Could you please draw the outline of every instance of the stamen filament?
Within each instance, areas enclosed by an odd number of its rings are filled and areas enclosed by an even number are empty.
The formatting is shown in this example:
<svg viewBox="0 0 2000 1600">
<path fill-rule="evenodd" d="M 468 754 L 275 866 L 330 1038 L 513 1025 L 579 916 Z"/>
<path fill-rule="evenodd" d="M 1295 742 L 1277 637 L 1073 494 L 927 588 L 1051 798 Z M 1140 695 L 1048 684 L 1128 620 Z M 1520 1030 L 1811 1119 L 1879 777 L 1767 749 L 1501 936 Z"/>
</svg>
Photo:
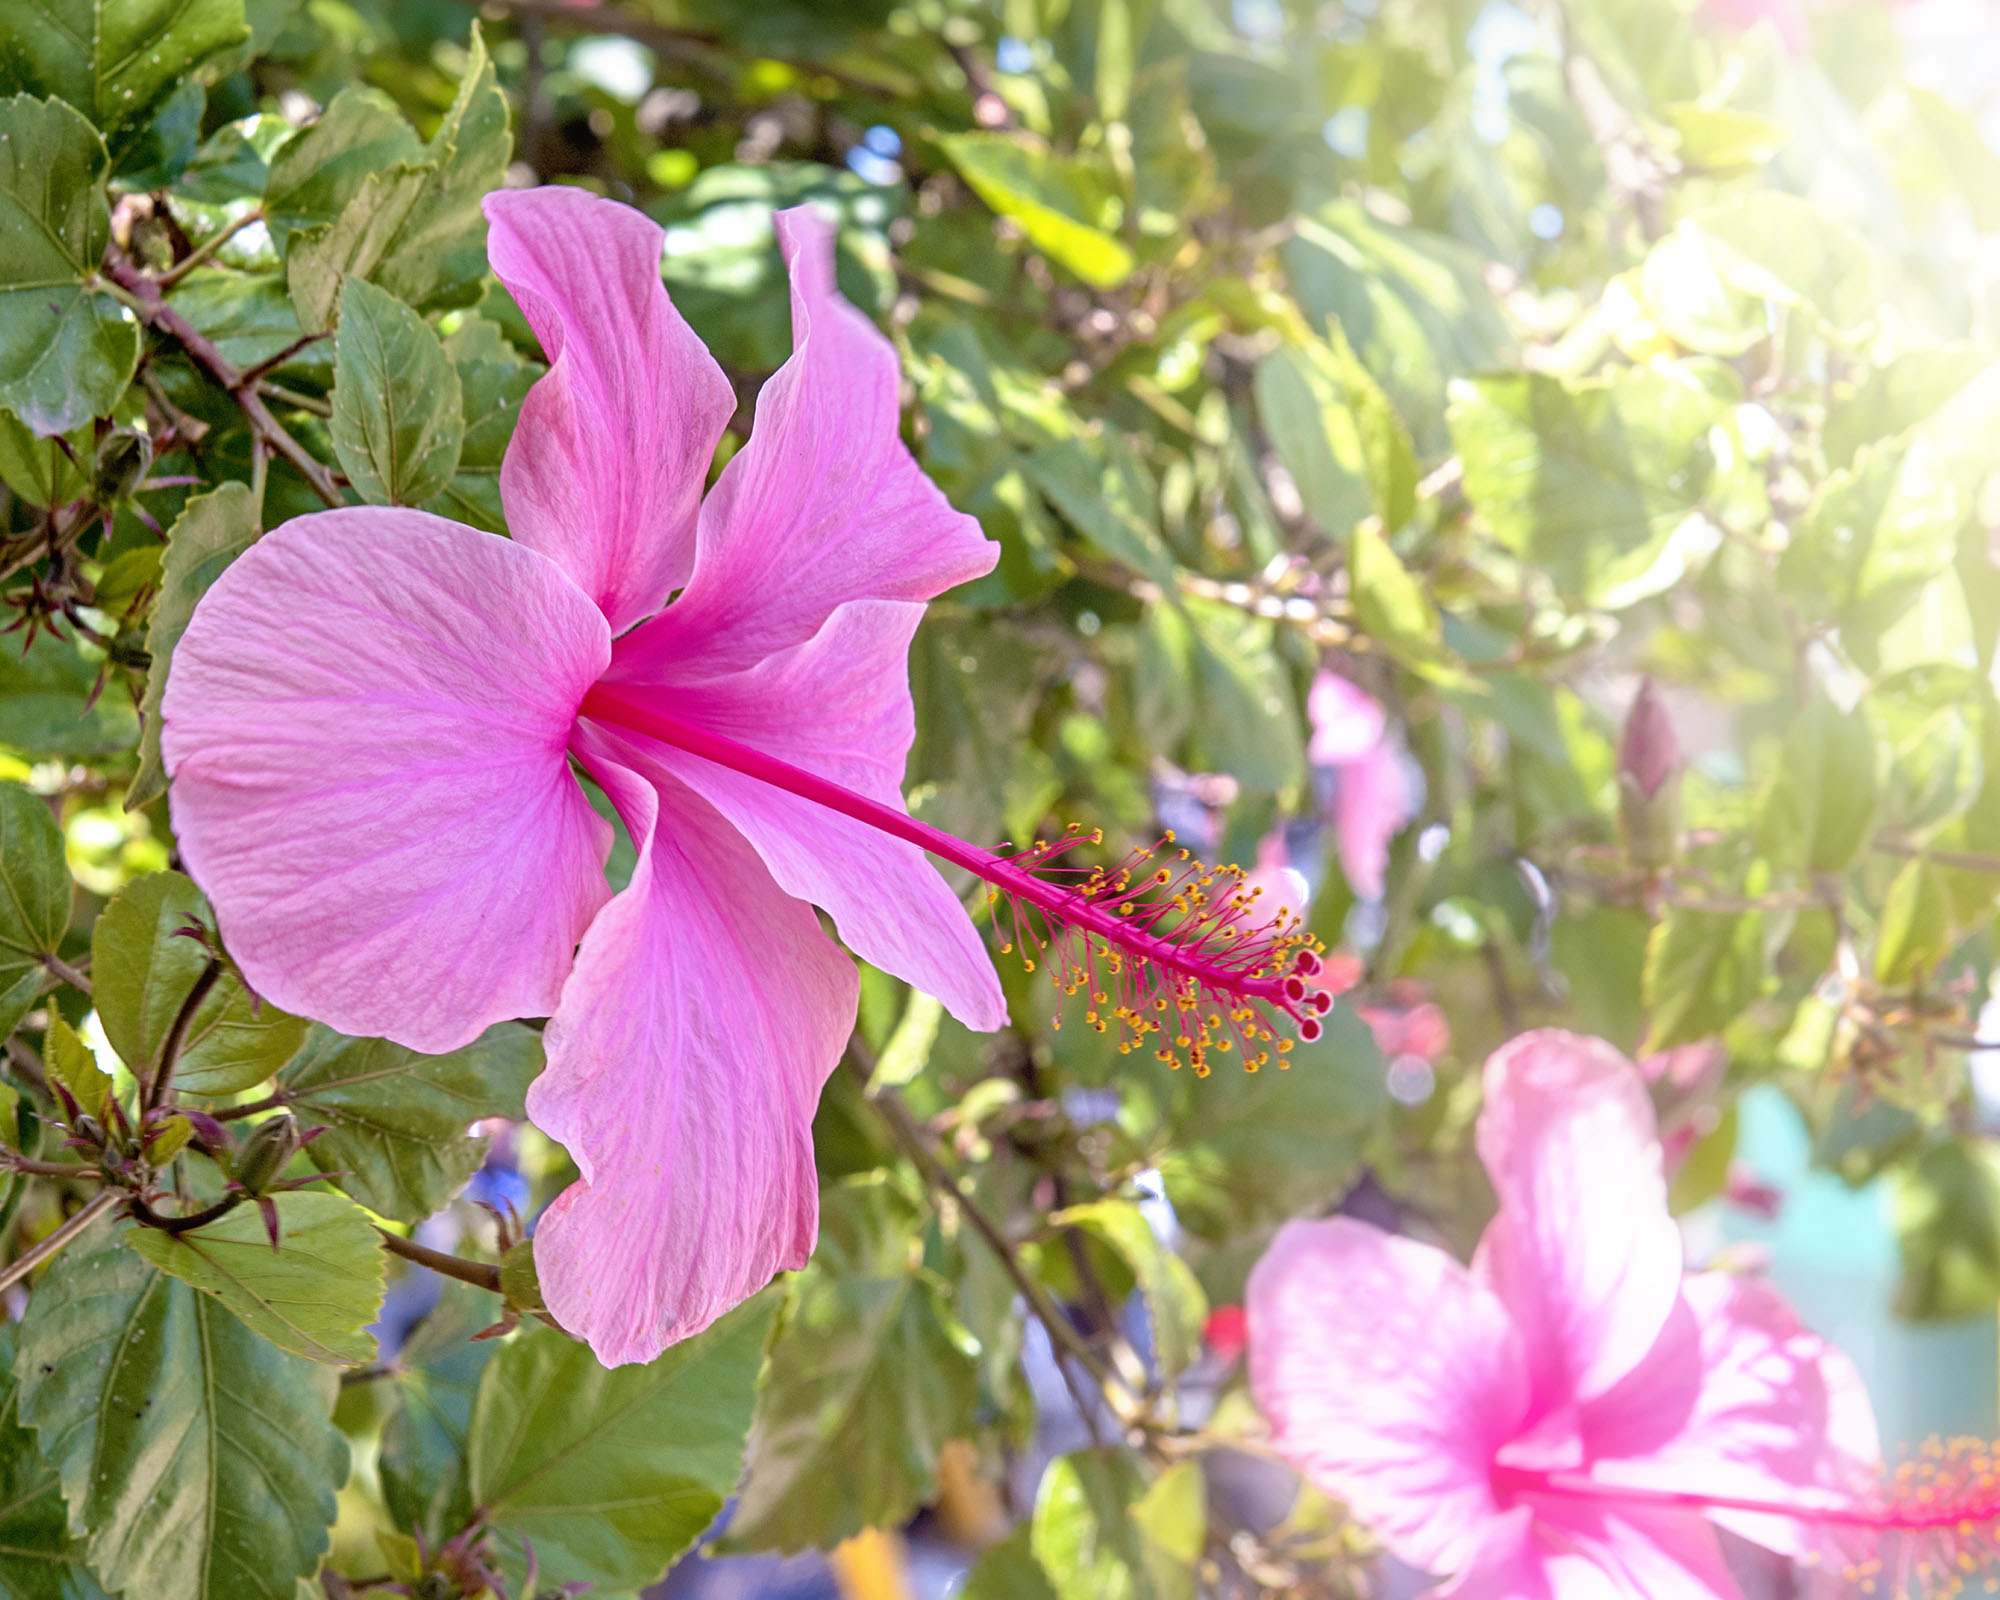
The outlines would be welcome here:
<svg viewBox="0 0 2000 1600">
<path fill-rule="evenodd" d="M 1053 952 L 1050 975 L 1061 989 L 1091 1001 L 1085 1020 L 1100 1032 L 1109 1025 L 1096 1008 L 1105 1007 L 1124 1030 L 1121 1050 L 1156 1032 L 1163 1039 L 1158 1055 L 1177 1063 L 1182 1053 L 1205 1075 L 1207 1052 L 1240 1046 L 1247 1070 L 1268 1061 L 1272 1014 L 1287 1017 L 1307 1041 L 1317 1037 L 1331 996 L 1304 983 L 1320 967 L 1309 937 L 1288 913 L 1253 925 L 1254 893 L 1240 894 L 1241 874 L 1192 861 L 1180 872 L 1152 868 L 1144 851 L 1109 869 L 1053 866 L 1071 847 L 1094 840 L 1073 832 L 1010 857 L 966 842 L 898 809 L 663 710 L 647 696 L 601 682 L 586 695 L 578 716 L 656 740 L 819 805 L 915 846 L 982 879 L 996 890 L 994 924 L 1005 951 L 1018 950 L 1028 971 Z M 997 900 L 1004 894 L 1012 910 L 1012 931 L 1003 926 Z M 1024 905 L 1041 912 L 1047 938 L 1021 910 Z M 1143 1013 L 1171 1009 L 1180 1017 L 1157 1020 Z M 1279 1066 L 1289 1043 L 1277 1044 Z"/>
</svg>

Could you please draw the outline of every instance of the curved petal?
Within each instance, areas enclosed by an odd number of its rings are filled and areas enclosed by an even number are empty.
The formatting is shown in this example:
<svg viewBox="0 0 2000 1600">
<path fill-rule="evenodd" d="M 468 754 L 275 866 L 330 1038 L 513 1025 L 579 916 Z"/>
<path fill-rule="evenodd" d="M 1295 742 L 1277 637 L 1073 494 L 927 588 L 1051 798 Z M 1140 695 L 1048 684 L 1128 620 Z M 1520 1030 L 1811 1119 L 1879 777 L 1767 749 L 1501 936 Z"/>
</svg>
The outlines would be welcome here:
<svg viewBox="0 0 2000 1600">
<path fill-rule="evenodd" d="M 1615 1595 L 1625 1600 L 1741 1600 L 1740 1590 L 1727 1567 L 1714 1529 L 1698 1513 L 1665 1508 L 1610 1506 L 1579 1501 L 1550 1501 L 1536 1504 L 1535 1543 L 1541 1548 L 1552 1600 L 1594 1600 Z"/>
<path fill-rule="evenodd" d="M 838 813 L 664 744 L 646 741 L 654 760 L 708 800 L 749 839 L 784 892 L 818 905 L 832 916 L 845 943 L 865 960 L 939 998 L 968 1027 L 991 1031 L 1006 1022 L 1006 1004 L 989 954 L 961 903 L 921 850 Z M 915 730 L 907 667 L 910 639 L 924 609 L 910 602 L 854 601 L 839 607 L 812 639 L 730 676 L 662 689 L 675 715 L 901 810 L 901 777 Z"/>
<path fill-rule="evenodd" d="M 1385 715 L 1382 706 L 1350 680 L 1329 670 L 1320 670 L 1313 679 L 1308 696 L 1308 716 L 1312 731 L 1307 758 L 1315 764 L 1336 765 L 1358 760 L 1381 745 L 1385 730 Z"/>
<path fill-rule="evenodd" d="M 412 509 L 349 508 L 298 518 L 264 537 L 227 570 L 202 600 L 175 652 L 163 705 L 163 743 L 178 847 L 216 909 L 222 934 L 253 987 L 278 1005 L 356 1035 L 383 1035 L 414 1049 L 437 1053 L 467 1044 L 496 1019 L 545 1014 L 557 1001 L 577 939 L 608 895 L 601 872 L 612 837 L 568 770 L 565 752 L 577 705 L 610 656 L 605 619 L 553 564 L 525 547 Z"/>
<path fill-rule="evenodd" d="M 1410 787 L 1399 751 L 1387 744 L 1379 744 L 1362 756 L 1338 767 L 1333 817 L 1343 875 L 1357 896 L 1370 903 L 1382 899 L 1391 843 L 1410 818 L 1412 809 Z"/>
<path fill-rule="evenodd" d="M 696 511 L 714 449 L 736 406 L 732 386 L 667 297 L 660 274 L 664 232 L 640 212 L 572 187 L 490 193 L 482 204 L 490 225 L 488 249 L 493 270 L 517 301 L 552 363 L 525 399 L 499 478 L 503 504 L 513 538 L 553 559 L 599 605 L 615 633 L 659 609 L 692 569 Z"/>
<path fill-rule="evenodd" d="M 1490 1475 L 1496 1450 L 1517 1431 L 1528 1403 L 1525 1364 L 1518 1336 L 1504 1306 L 1458 1263 L 1435 1247 L 1392 1236 L 1351 1218 L 1285 1224 L 1251 1274 L 1246 1294 L 1251 1391 L 1272 1425 L 1275 1449 L 1318 1486 L 1342 1499 L 1402 1558 L 1429 1571 L 1452 1571 L 1466 1564 L 1498 1514 Z"/>
<path fill-rule="evenodd" d="M 1587 1402 L 1611 1388 L 1651 1350 L 1679 1297 L 1682 1266 L 1680 1235 L 1667 1209 L 1660 1147 L 1644 1082 L 1634 1065 L 1603 1041 L 1555 1030 L 1526 1033 L 1495 1053 L 1487 1062 L 1476 1143 L 1499 1200 L 1499 1211 L 1481 1243 L 1473 1269 L 1507 1301 L 1530 1357 L 1538 1415 Z"/>
<path fill-rule="evenodd" d="M 1593 1478 L 1624 1487 L 1820 1506 L 1843 1503 L 1875 1483 L 1880 1450 L 1866 1393 L 1847 1358 L 1803 1327 L 1775 1289 L 1722 1272 L 1689 1277 L 1680 1301 L 1652 1350 L 1618 1385 L 1583 1410 L 1582 1425 Z M 1795 1557 L 1817 1552 L 1825 1543 L 1797 1519 L 1726 1510 L 1711 1514 L 1719 1524 L 1770 1548 Z"/>
<path fill-rule="evenodd" d="M 803 207 L 778 214 L 778 236 L 791 272 L 795 353 L 760 391 L 751 439 L 730 461 L 701 510 L 695 571 L 678 602 L 636 635 L 619 668 L 637 681 L 656 680 L 681 663 L 698 662 L 706 673 L 734 670 L 811 638 L 840 604 L 863 597 L 920 602 L 991 570 L 999 552 L 972 518 L 954 510 L 918 466 L 899 437 L 899 372 L 894 348 L 834 287 L 832 231 L 816 212 Z"/>
<path fill-rule="evenodd" d="M 710 807 L 627 743 L 584 727 L 575 748 L 614 801 L 640 849 L 632 882 L 593 923 L 545 1036 L 549 1065 L 528 1092 L 529 1116 L 568 1149 L 583 1176 L 552 1203 L 536 1230 L 536 1267 L 546 1303 L 562 1327 L 585 1339 L 606 1365 L 650 1360 L 669 1344 L 696 1333 L 782 1271 L 805 1265 L 815 1242 L 818 1211 L 811 1128 L 820 1089 L 839 1057 L 856 1016 L 857 968 L 821 932 L 811 908 L 782 893 L 744 839 Z"/>
</svg>

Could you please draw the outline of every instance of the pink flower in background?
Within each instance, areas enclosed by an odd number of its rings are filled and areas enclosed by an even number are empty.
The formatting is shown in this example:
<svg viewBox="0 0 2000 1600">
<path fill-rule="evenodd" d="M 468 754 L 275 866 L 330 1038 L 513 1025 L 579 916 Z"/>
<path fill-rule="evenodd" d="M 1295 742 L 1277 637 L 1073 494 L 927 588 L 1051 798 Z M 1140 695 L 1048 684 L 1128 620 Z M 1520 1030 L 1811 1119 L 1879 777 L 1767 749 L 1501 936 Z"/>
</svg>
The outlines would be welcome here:
<svg viewBox="0 0 2000 1600">
<path fill-rule="evenodd" d="M 1312 732 L 1307 759 L 1334 772 L 1336 784 L 1331 817 L 1343 873 L 1354 893 L 1367 902 L 1382 898 L 1390 842 L 1414 814 L 1415 800 L 1398 751 L 1386 736 L 1386 721 L 1381 706 L 1349 680 L 1324 669 L 1314 679 L 1307 701 Z"/>
<path fill-rule="evenodd" d="M 1279 1452 L 1320 1488 L 1343 1499 L 1404 1561 L 1451 1580 L 1439 1593 L 1467 1600 L 1577 1600 L 1609 1594 L 1737 1599 L 1714 1529 L 1718 1525 L 1792 1556 L 1818 1550 L 1811 1512 L 1854 1505 L 1857 1483 L 1872 1481 L 1877 1451 L 1872 1413 L 1846 1358 L 1806 1331 L 1769 1287 L 1715 1272 L 1685 1276 L 1644 1079 L 1631 1063 L 1602 1042 L 1550 1030 L 1520 1037 L 1489 1060 L 1476 1143 L 1500 1203 L 1469 1269 L 1439 1249 L 1345 1218 L 1287 1224 L 1253 1272 L 1247 1292 L 1250 1380 Z"/>
<path fill-rule="evenodd" d="M 891 345 L 835 292 L 830 229 L 804 208 L 777 218 L 792 285 L 795 354 L 761 391 L 753 434 L 703 500 L 703 479 L 735 404 L 731 386 L 663 292 L 660 229 L 638 212 L 565 187 L 489 195 L 490 258 L 553 362 L 528 395 L 500 477 L 511 542 L 412 509 L 354 508 L 298 518 L 259 541 L 208 592 L 176 652 L 162 718 L 176 836 L 252 986 L 286 1009 L 428 1052 L 455 1049 L 500 1019 L 547 1014 L 548 1067 L 529 1093 L 531 1117 L 571 1152 L 581 1175 L 541 1220 L 536 1261 L 549 1309 L 608 1364 L 648 1359 L 810 1256 L 818 1217 L 810 1123 L 856 1014 L 856 967 L 818 927 L 817 905 L 858 955 L 943 1000 L 969 1027 L 994 1029 L 1006 1012 L 992 963 L 958 900 L 917 846 L 650 734 L 645 708 L 668 706 L 679 725 L 804 779 L 828 779 L 894 822 L 914 727 L 906 652 L 928 598 L 991 569 L 998 549 L 925 478 L 898 438 L 898 364 Z M 601 873 L 613 835 L 571 773 L 572 758 L 603 788 L 639 850 L 631 884 L 613 897 Z"/>
<path fill-rule="evenodd" d="M 1356 1010 L 1370 1029 L 1378 1049 L 1386 1061 L 1409 1056 L 1433 1063 L 1450 1048 L 1450 1024 L 1442 1009 L 1428 998 L 1429 990 L 1417 980 L 1397 979 L 1388 984 L 1381 1002 L 1360 1004 Z"/>
</svg>

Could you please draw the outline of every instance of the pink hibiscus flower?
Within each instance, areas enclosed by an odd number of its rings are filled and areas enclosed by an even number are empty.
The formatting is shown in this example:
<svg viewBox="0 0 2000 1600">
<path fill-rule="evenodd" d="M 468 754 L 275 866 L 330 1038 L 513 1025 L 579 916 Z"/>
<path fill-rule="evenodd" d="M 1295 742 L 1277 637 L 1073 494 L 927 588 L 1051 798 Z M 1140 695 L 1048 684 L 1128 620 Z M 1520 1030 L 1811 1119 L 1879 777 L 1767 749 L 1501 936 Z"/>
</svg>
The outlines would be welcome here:
<svg viewBox="0 0 2000 1600">
<path fill-rule="evenodd" d="M 1248 1289 L 1250 1381 L 1280 1453 L 1318 1486 L 1344 1500 L 1402 1560 L 1450 1579 L 1440 1593 L 1468 1600 L 1573 1600 L 1610 1594 L 1736 1598 L 1714 1529 L 1719 1526 L 1794 1557 L 1820 1553 L 1820 1528 L 1865 1523 L 1877 1456 L 1873 1414 L 1846 1358 L 1805 1330 L 1768 1286 L 1714 1272 L 1684 1276 L 1680 1235 L 1667 1210 L 1661 1155 L 1643 1077 L 1632 1064 L 1602 1042 L 1550 1030 L 1520 1037 L 1490 1058 L 1476 1140 L 1500 1205 L 1469 1269 L 1439 1249 L 1344 1218 L 1287 1224 L 1253 1272 Z"/>
<path fill-rule="evenodd" d="M 1209 1049 L 1262 1051 L 1280 1014 L 1312 1037 L 1325 1007 L 1303 984 L 1316 962 L 1296 928 L 1262 928 L 1194 865 L 1071 869 L 1076 834 L 1003 858 L 910 819 L 900 785 L 914 730 L 906 652 L 928 598 L 991 569 L 997 549 L 930 484 L 900 441 L 894 348 L 834 290 L 831 231 L 805 208 L 776 219 L 792 282 L 794 354 L 759 394 L 754 432 L 703 499 L 704 475 L 735 404 L 731 386 L 663 292 L 660 229 L 638 212 L 567 188 L 490 195 L 490 258 L 553 362 L 528 395 L 499 479 L 511 541 L 411 509 L 353 508 L 300 517 L 262 538 L 208 591 L 176 651 L 162 716 L 176 837 L 249 981 L 276 1004 L 342 1029 L 437 1053 L 462 1046 L 499 1019 L 547 1014 L 547 1067 L 528 1096 L 532 1119 L 571 1152 L 581 1175 L 540 1220 L 535 1257 L 548 1308 L 607 1363 L 647 1360 L 810 1256 L 818 1217 L 810 1122 L 856 1015 L 856 967 L 820 930 L 818 906 L 855 954 L 937 996 L 968 1027 L 994 1029 L 1007 1015 L 995 972 L 971 921 L 924 851 L 983 876 L 1011 906 L 1016 940 L 1139 1040 L 1197 1060 Z M 631 884 L 613 897 L 601 872 L 614 835 L 579 786 L 572 762 L 602 787 L 638 847 Z"/>
<path fill-rule="evenodd" d="M 1313 731 L 1307 753 L 1312 764 L 1332 768 L 1336 782 L 1331 816 L 1343 873 L 1355 894 L 1367 902 L 1381 900 L 1391 841 L 1412 818 L 1415 802 L 1396 747 L 1386 739 L 1386 718 L 1380 705 L 1349 680 L 1324 669 L 1316 675 L 1308 694 L 1308 712 Z"/>
</svg>

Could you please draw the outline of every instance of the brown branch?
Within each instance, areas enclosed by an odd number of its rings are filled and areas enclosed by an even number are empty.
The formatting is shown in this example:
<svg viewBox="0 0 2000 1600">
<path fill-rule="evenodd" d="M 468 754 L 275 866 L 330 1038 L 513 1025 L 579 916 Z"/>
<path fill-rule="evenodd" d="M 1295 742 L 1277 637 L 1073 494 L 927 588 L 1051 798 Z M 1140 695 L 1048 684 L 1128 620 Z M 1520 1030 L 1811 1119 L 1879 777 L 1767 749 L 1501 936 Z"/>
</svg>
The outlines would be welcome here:
<svg viewBox="0 0 2000 1600">
<path fill-rule="evenodd" d="M 104 1173 L 94 1164 L 43 1161 L 0 1148 L 0 1170 L 59 1179 L 79 1178 L 94 1182 L 104 1182 Z"/>
<path fill-rule="evenodd" d="M 177 341 L 216 383 L 228 391 L 250 423 L 254 433 L 296 468 L 325 504 L 337 508 L 347 504 L 327 468 L 318 461 L 273 417 L 258 390 L 257 379 L 242 372 L 210 341 L 163 299 L 158 283 L 127 262 L 110 256 L 104 267 L 105 275 L 128 294 L 134 309 L 149 325 Z"/>
<path fill-rule="evenodd" d="M 108 1190 L 97 1195 L 66 1221 L 0 1271 L 0 1293 L 10 1288 L 28 1275 L 33 1269 L 59 1252 L 98 1218 L 117 1205 L 121 1197 L 119 1192 Z"/>
<path fill-rule="evenodd" d="M 44 953 L 40 958 L 41 963 L 49 973 L 88 997 L 93 993 L 90 979 L 81 970 L 51 953 Z"/>
<path fill-rule="evenodd" d="M 381 1243 L 390 1253 L 444 1275 L 495 1292 L 502 1292 L 498 1266 L 473 1261 L 427 1247 L 378 1227 Z"/>
<path fill-rule="evenodd" d="M 228 1107 L 209 1113 L 215 1121 L 224 1122 L 245 1118 L 262 1112 L 279 1109 L 291 1103 L 290 1096 L 282 1091 L 251 1102 Z"/>
<path fill-rule="evenodd" d="M 194 1015 L 220 978 L 221 962 L 211 957 L 186 995 L 163 1040 L 157 1065 L 141 1096 L 141 1112 L 149 1111 L 161 1105 Z"/>
<path fill-rule="evenodd" d="M 219 230 L 158 278 L 157 282 L 160 290 L 168 289 L 210 258 L 231 238 L 248 226 L 264 220 L 266 214 L 259 205 Z"/>
</svg>

